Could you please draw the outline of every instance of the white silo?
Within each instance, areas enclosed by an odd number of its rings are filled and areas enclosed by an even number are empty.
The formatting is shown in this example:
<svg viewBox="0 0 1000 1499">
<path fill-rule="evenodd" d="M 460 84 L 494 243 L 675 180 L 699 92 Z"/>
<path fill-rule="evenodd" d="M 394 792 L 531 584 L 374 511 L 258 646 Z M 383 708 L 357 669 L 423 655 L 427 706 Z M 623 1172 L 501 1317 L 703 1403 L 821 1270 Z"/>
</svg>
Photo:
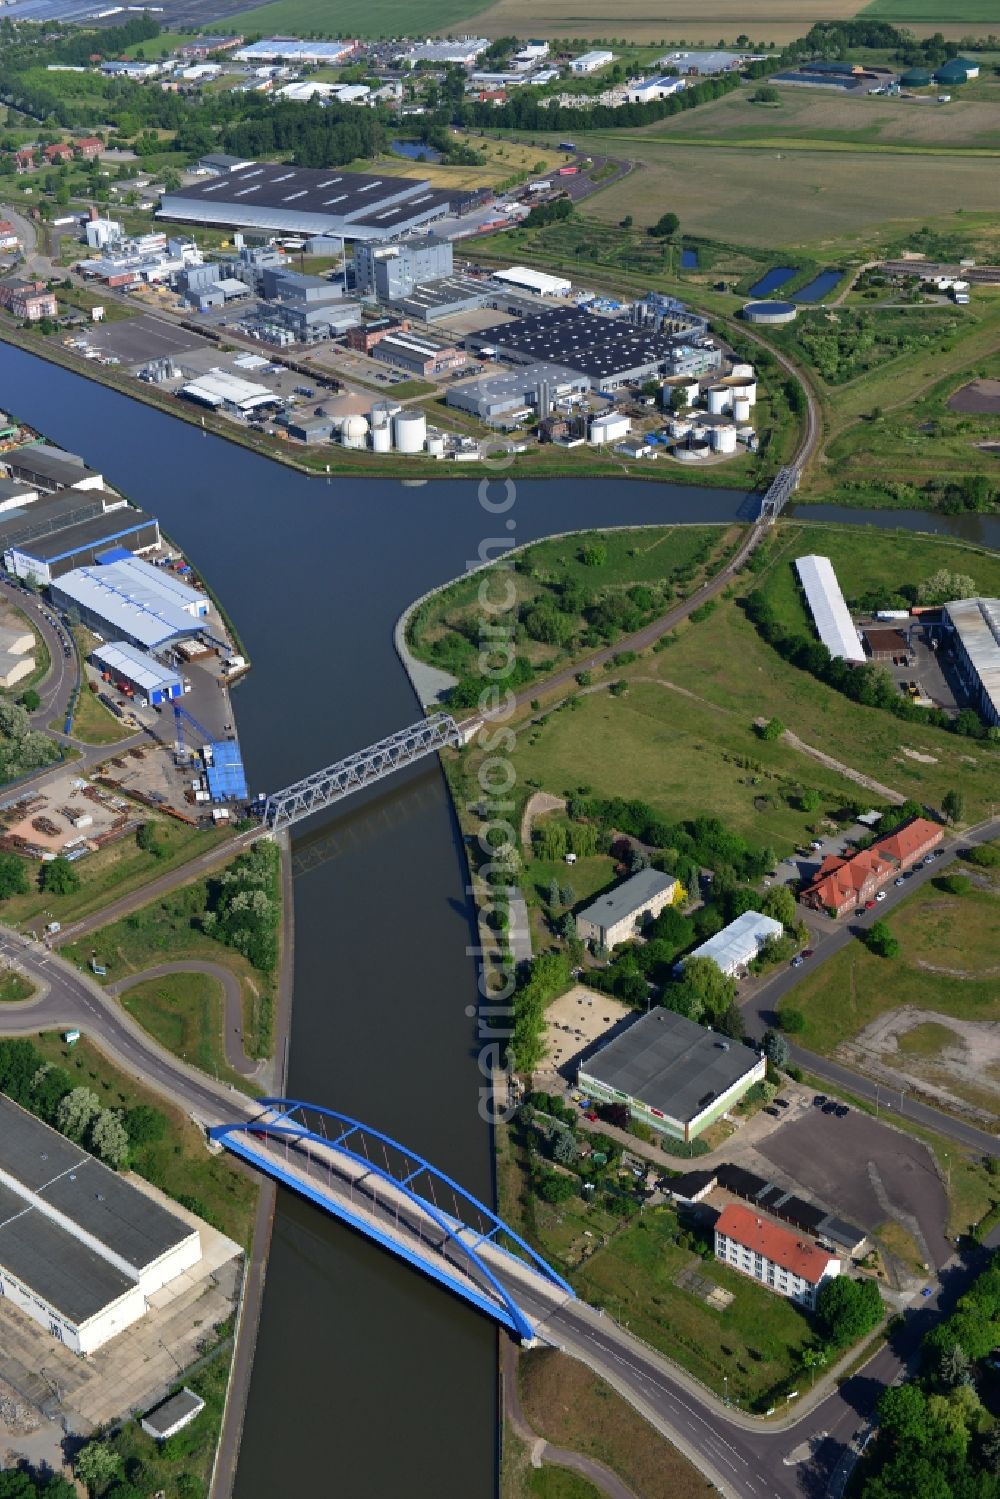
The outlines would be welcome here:
<svg viewBox="0 0 1000 1499">
<path fill-rule="evenodd" d="M 732 412 L 733 418 L 736 423 L 745 423 L 749 420 L 751 405 L 748 399 L 745 396 L 741 395 L 735 398 L 732 405 Z"/>
<path fill-rule="evenodd" d="M 387 453 L 391 451 L 392 445 L 391 427 L 388 421 L 373 425 L 371 432 L 372 446 L 373 451 L 377 453 Z"/>
<path fill-rule="evenodd" d="M 704 425 L 700 423 L 696 423 L 691 425 L 689 432 L 689 441 L 693 443 L 702 442 L 706 435 L 706 429 Z"/>
<path fill-rule="evenodd" d="M 436 458 L 443 458 L 445 449 L 444 437 L 436 434 L 427 437 L 426 442 L 426 449 L 428 454 Z"/>
<path fill-rule="evenodd" d="M 706 393 L 708 413 L 714 415 L 721 415 L 728 409 L 731 403 L 732 395 L 730 388 L 724 385 L 717 385 L 708 388 Z"/>
<path fill-rule="evenodd" d="M 360 415 L 351 415 L 345 418 L 341 428 L 341 440 L 344 447 L 357 449 L 365 447 L 369 428 L 368 420 Z"/>
<path fill-rule="evenodd" d="M 740 399 L 744 399 L 752 406 L 756 404 L 757 396 L 757 386 L 756 381 L 746 381 L 730 387 L 733 400 Z"/>
<path fill-rule="evenodd" d="M 755 374 L 753 366 L 747 363 L 735 363 L 730 372 L 731 378 L 735 380 L 744 380 L 751 381 L 755 378 Z"/>
<path fill-rule="evenodd" d="M 713 428 L 711 434 L 711 444 L 713 451 L 724 454 L 735 454 L 737 437 L 735 427 L 731 425 L 722 425 Z"/>
<path fill-rule="evenodd" d="M 423 451 L 427 434 L 427 423 L 425 413 L 418 411 L 403 410 L 394 419 L 395 445 L 399 452 L 407 454 L 415 454 Z"/>
<path fill-rule="evenodd" d="M 671 437 L 675 439 L 681 439 L 686 437 L 691 432 L 692 426 L 691 422 L 683 420 L 672 420 L 669 426 L 669 432 Z"/>
</svg>

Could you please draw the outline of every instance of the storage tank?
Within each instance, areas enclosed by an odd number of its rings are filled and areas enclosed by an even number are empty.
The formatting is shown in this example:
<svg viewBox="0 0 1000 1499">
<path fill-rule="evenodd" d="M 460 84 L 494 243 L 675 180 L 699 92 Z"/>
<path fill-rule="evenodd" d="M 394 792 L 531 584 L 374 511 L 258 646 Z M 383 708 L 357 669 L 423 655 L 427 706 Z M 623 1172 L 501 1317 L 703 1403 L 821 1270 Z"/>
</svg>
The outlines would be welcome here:
<svg viewBox="0 0 1000 1499">
<path fill-rule="evenodd" d="M 712 428 L 711 439 L 712 450 L 724 454 L 736 453 L 736 428 L 731 425 L 723 425 Z"/>
<path fill-rule="evenodd" d="M 720 415 L 728 409 L 731 403 L 732 395 L 730 389 L 723 385 L 717 385 L 708 388 L 706 395 L 708 412 L 713 415 Z"/>
<path fill-rule="evenodd" d="M 730 373 L 733 380 L 753 380 L 755 376 L 754 368 L 751 364 L 745 363 L 735 363 L 732 368 Z"/>
<path fill-rule="evenodd" d="M 670 423 L 669 428 L 670 436 L 675 439 L 681 439 L 686 437 L 690 433 L 692 425 L 690 422 L 682 420 L 675 420 Z"/>
<path fill-rule="evenodd" d="M 704 425 L 700 424 L 692 424 L 689 433 L 689 440 L 692 442 L 703 442 L 706 435 L 706 429 Z"/>
<path fill-rule="evenodd" d="M 757 385 L 755 381 L 749 381 L 730 388 L 732 400 L 743 399 L 749 402 L 751 406 L 756 405 L 757 395 Z"/>
<path fill-rule="evenodd" d="M 369 428 L 368 419 L 359 415 L 351 415 L 346 417 L 341 427 L 341 440 L 344 447 L 357 449 L 365 446 Z"/>
<path fill-rule="evenodd" d="M 750 415 L 751 403 L 745 396 L 741 395 L 734 399 L 732 407 L 732 414 L 735 422 L 740 423 L 747 423 Z"/>
<path fill-rule="evenodd" d="M 373 426 L 371 433 L 373 451 L 380 453 L 387 453 L 391 451 L 392 445 L 391 426 L 387 421 Z"/>
<path fill-rule="evenodd" d="M 427 437 L 426 444 L 426 449 L 428 454 L 436 458 L 443 458 L 445 449 L 444 438 L 439 435 L 432 435 Z"/>
<path fill-rule="evenodd" d="M 407 454 L 419 453 L 423 451 L 427 434 L 427 422 L 424 412 L 403 410 L 394 419 L 395 445 L 399 452 Z"/>
</svg>

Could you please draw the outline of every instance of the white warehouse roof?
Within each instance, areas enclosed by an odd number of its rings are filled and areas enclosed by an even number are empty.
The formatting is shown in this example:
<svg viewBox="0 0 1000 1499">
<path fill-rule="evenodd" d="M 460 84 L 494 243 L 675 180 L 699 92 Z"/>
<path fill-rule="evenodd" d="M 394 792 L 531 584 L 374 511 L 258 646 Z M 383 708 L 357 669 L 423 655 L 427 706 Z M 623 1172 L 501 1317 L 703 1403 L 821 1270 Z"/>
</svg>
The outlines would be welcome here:
<svg viewBox="0 0 1000 1499">
<path fill-rule="evenodd" d="M 834 657 L 857 663 L 864 663 L 866 658 L 857 630 L 853 623 L 830 559 L 822 556 L 810 555 L 796 559 L 796 569 L 820 639 Z"/>
<path fill-rule="evenodd" d="M 1000 599 L 980 597 L 946 603 L 944 608 L 960 639 L 984 692 L 992 705 L 994 720 L 1000 723 Z"/>
<path fill-rule="evenodd" d="M 512 266 L 507 269 L 493 272 L 494 280 L 525 288 L 537 293 L 548 295 L 568 295 L 572 286 L 571 280 L 555 276 L 525 266 Z"/>
<path fill-rule="evenodd" d="M 76 568 L 62 575 L 52 586 L 54 596 L 77 606 L 103 622 L 109 634 L 121 635 L 148 649 L 159 645 L 178 635 L 194 633 L 199 627 L 198 618 L 208 610 L 208 599 L 140 558 L 133 557 L 101 566 Z"/>
<path fill-rule="evenodd" d="M 158 688 L 165 689 L 174 687 L 181 683 L 180 674 L 175 670 L 167 667 L 153 657 L 126 642 L 120 641 L 99 646 L 92 653 L 94 660 L 110 670 L 120 672 L 122 676 L 148 693 Z"/>
<path fill-rule="evenodd" d="M 781 923 L 758 912 L 747 911 L 693 951 L 688 957 L 705 957 L 713 959 L 723 972 L 729 974 L 753 958 L 769 937 L 782 937 L 784 929 Z"/>
<path fill-rule="evenodd" d="M 213 369 L 209 372 L 182 386 L 181 394 L 212 407 L 228 404 L 243 410 L 249 410 L 265 404 L 273 403 L 276 398 L 273 392 L 265 386 L 246 381 L 220 369 Z"/>
</svg>

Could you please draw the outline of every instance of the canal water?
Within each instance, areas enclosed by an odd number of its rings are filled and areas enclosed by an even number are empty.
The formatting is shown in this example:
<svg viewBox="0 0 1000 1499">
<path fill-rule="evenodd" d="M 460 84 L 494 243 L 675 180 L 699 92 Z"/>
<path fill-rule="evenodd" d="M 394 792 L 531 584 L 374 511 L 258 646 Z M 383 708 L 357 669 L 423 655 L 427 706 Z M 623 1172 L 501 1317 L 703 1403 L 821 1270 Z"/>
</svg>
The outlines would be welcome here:
<svg viewBox="0 0 1000 1499">
<path fill-rule="evenodd" d="M 252 791 L 274 789 L 414 720 L 420 711 L 391 644 L 393 624 L 411 598 L 461 572 L 487 537 L 521 540 L 568 529 L 666 521 L 723 521 L 747 514 L 753 504 L 741 493 L 622 481 L 518 483 L 513 508 L 492 518 L 480 505 L 474 477 L 410 487 L 383 479 L 316 479 L 301 475 L 0 343 L 0 404 L 85 459 L 160 521 L 216 588 L 241 633 L 255 668 L 233 697 Z M 488 1201 L 492 1198 L 491 1142 L 476 1110 L 480 1077 L 472 1022 L 465 1011 L 476 999 L 475 967 L 464 952 L 473 934 L 458 832 L 440 769 L 433 762 L 345 807 L 329 824 L 295 841 L 295 994 L 289 1069 L 290 1094 L 343 1110 L 403 1140 Z M 491 1325 L 432 1284 L 299 1200 L 280 1193 L 236 1492 L 238 1499 L 269 1499 L 316 1482 L 360 1499 L 487 1499 L 494 1493 L 496 1446 L 496 1335 Z M 1000 546 L 1000 521 L 989 518 L 811 509 L 817 518 L 945 531 Z"/>
</svg>

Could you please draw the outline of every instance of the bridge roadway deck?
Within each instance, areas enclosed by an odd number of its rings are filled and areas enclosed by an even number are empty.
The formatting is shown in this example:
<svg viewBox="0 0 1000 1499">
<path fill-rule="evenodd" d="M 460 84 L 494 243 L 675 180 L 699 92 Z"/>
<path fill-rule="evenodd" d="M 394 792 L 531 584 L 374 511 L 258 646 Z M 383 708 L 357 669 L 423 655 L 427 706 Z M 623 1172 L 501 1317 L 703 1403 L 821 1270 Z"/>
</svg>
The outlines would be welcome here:
<svg viewBox="0 0 1000 1499">
<path fill-rule="evenodd" d="M 276 1110 L 266 1109 L 256 1116 L 254 1134 L 226 1138 L 225 1144 L 260 1169 L 294 1187 L 485 1311 L 510 1326 L 510 1316 L 502 1299 L 472 1258 L 473 1250 L 516 1302 L 530 1289 L 533 1304 L 550 1313 L 571 1297 L 549 1282 L 530 1265 L 494 1243 L 439 1204 L 429 1203 L 375 1172 L 367 1162 L 312 1136 L 302 1139 L 300 1126 Z"/>
</svg>

